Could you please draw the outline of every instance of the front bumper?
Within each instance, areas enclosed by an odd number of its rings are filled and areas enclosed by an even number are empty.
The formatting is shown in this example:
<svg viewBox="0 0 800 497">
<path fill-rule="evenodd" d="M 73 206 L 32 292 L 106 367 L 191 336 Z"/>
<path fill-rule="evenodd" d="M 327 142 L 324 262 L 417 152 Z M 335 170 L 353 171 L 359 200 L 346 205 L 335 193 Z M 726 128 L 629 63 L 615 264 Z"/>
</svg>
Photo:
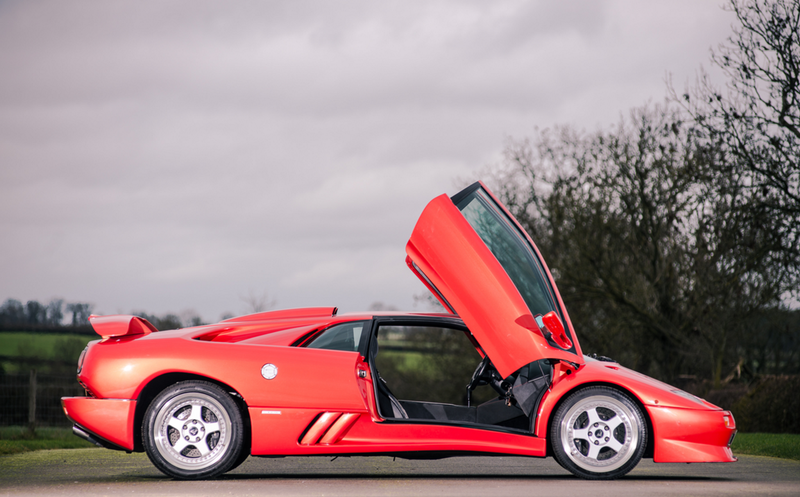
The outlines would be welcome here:
<svg viewBox="0 0 800 497">
<path fill-rule="evenodd" d="M 89 397 L 63 397 L 62 406 L 67 417 L 77 425 L 78 431 L 73 431 L 80 437 L 109 448 L 117 448 L 128 451 L 134 451 L 134 424 L 136 405 L 136 400 L 118 399 L 100 399 Z"/>
<path fill-rule="evenodd" d="M 646 408 L 653 422 L 654 438 L 654 462 L 679 462 L 683 463 L 698 462 L 734 462 L 738 459 L 732 455 L 730 444 L 737 430 L 733 416 L 729 411 L 685 409 L 647 405 Z"/>
</svg>

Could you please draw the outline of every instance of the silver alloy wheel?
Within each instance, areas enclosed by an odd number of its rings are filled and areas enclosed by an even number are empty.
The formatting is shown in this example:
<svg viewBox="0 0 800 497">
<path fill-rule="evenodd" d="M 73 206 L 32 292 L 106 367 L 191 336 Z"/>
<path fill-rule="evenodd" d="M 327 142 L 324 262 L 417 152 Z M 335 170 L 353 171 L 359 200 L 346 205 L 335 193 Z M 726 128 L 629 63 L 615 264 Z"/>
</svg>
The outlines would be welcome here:
<svg viewBox="0 0 800 497">
<path fill-rule="evenodd" d="M 216 399 L 204 393 L 198 392 L 186 392 L 178 395 L 168 400 L 157 413 L 152 433 L 156 448 L 165 461 L 178 468 L 186 470 L 201 470 L 216 464 L 225 457 L 230 447 L 232 423 L 227 411 Z"/>
<path fill-rule="evenodd" d="M 603 395 L 595 395 L 578 400 L 565 414 L 560 425 L 560 443 L 564 453 L 576 466 L 593 473 L 604 473 L 611 472 L 625 465 L 634 455 L 639 445 L 639 419 L 627 405 L 614 397 Z"/>
</svg>

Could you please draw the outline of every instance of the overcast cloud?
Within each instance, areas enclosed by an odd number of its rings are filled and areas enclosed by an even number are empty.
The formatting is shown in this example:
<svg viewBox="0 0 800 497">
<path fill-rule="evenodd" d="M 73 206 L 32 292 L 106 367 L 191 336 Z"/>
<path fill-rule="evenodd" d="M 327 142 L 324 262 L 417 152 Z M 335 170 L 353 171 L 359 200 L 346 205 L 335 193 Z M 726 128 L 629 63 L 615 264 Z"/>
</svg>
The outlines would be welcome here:
<svg viewBox="0 0 800 497">
<path fill-rule="evenodd" d="M 426 291 L 404 264 L 404 245 L 425 203 L 440 193 L 455 193 L 459 178 L 475 178 L 479 169 L 498 160 L 506 138 L 529 136 L 533 128 L 569 123 L 588 130 L 614 123 L 632 107 L 663 100 L 668 72 L 679 87 L 692 80 L 702 64 L 708 68 L 709 49 L 727 38 L 733 17 L 712 1 L 428 2 L 207 2 L 183 1 L 0 2 L 0 299 L 89 301 L 100 314 L 144 310 L 156 314 L 194 309 L 206 320 L 247 310 L 241 297 L 266 292 L 282 307 L 337 305 L 344 311 L 364 310 L 375 300 L 413 311 L 413 295 Z"/>
</svg>

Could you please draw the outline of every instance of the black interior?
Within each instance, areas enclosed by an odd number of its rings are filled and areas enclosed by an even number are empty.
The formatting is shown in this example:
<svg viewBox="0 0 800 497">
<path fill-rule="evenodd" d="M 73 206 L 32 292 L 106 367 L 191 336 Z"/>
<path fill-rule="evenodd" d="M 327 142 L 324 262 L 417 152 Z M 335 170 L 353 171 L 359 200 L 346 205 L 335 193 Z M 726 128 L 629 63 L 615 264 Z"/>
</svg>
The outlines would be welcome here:
<svg viewBox="0 0 800 497">
<path fill-rule="evenodd" d="M 381 415 L 385 417 L 396 418 L 410 418 L 401 402 L 399 402 L 389 389 L 384 380 L 380 376 L 376 368 L 373 367 L 376 388 L 376 392 L 378 400 L 378 407 Z M 377 356 L 378 352 L 378 340 L 373 338 L 370 344 L 370 357 L 373 358 Z"/>
<path fill-rule="evenodd" d="M 370 341 L 369 356 L 373 371 L 379 413 L 384 419 L 399 420 L 415 420 L 448 423 L 460 423 L 489 425 L 529 431 L 533 423 L 539 400 L 550 384 L 551 368 L 548 361 L 536 361 L 525 366 L 505 379 L 500 378 L 489 359 L 483 359 L 476 369 L 476 376 L 479 372 L 482 380 L 473 375 L 473 379 L 467 387 L 467 393 L 476 383 L 489 384 L 498 392 L 498 397 L 477 405 L 458 405 L 447 403 L 414 401 L 397 399 L 375 366 L 375 359 L 379 351 L 377 335 L 373 335 Z"/>
</svg>

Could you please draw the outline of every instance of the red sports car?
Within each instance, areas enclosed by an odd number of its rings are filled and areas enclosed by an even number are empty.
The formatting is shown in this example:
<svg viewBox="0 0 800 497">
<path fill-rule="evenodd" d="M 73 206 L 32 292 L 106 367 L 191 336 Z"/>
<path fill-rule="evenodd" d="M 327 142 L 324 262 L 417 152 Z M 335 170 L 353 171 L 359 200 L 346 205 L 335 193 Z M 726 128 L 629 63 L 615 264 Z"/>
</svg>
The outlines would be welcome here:
<svg viewBox="0 0 800 497">
<path fill-rule="evenodd" d="M 509 212 L 482 183 L 476 183 L 452 197 L 438 196 L 425 207 L 406 246 L 407 264 L 444 307 L 444 313 L 338 313 L 335 307 L 291 309 L 248 315 L 198 327 L 159 332 L 146 320 L 133 316 L 91 316 L 91 324 L 102 339 L 89 344 L 79 359 L 78 376 L 87 396 L 63 398 L 63 407 L 79 436 L 107 448 L 146 453 L 157 468 L 169 476 L 184 479 L 210 478 L 235 468 L 249 456 L 380 455 L 425 459 L 461 455 L 504 454 L 537 457 L 553 456 L 559 464 L 581 478 L 610 479 L 627 474 L 644 456 L 658 462 L 735 462 L 730 446 L 737 429 L 731 413 L 685 392 L 628 369 L 607 358 L 585 356 L 553 279 L 535 244 Z"/>
</svg>

